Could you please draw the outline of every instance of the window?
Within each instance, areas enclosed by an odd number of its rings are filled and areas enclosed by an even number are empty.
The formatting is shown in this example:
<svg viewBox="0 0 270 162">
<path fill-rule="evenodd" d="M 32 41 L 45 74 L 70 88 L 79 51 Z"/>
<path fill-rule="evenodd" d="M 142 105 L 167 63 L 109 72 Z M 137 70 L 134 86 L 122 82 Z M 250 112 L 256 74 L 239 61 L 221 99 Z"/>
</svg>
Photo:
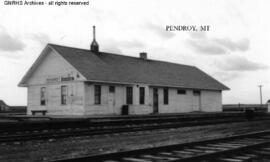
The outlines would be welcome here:
<svg viewBox="0 0 270 162">
<path fill-rule="evenodd" d="M 95 85 L 94 88 L 94 94 L 95 92 L 94 96 L 95 98 L 94 99 L 94 103 L 97 104 L 101 104 L 101 86 L 99 85 Z"/>
<path fill-rule="evenodd" d="M 66 105 L 67 103 L 67 92 L 68 94 L 67 86 L 61 86 L 61 103 L 62 105 Z"/>
<path fill-rule="evenodd" d="M 139 91 L 140 97 L 140 103 L 141 105 L 145 104 L 145 88 L 144 87 L 140 87 Z"/>
<path fill-rule="evenodd" d="M 115 93 L 115 86 L 109 86 L 109 93 Z"/>
<path fill-rule="evenodd" d="M 200 91 L 198 90 L 194 90 L 193 93 L 194 96 L 200 96 Z"/>
<path fill-rule="evenodd" d="M 126 87 L 126 104 L 133 104 L 133 88 L 131 87 Z"/>
<path fill-rule="evenodd" d="M 164 105 L 168 105 L 169 101 L 168 88 L 164 88 L 163 90 L 164 96 Z"/>
<path fill-rule="evenodd" d="M 186 90 L 182 89 L 178 89 L 177 92 L 177 94 L 180 94 L 185 95 L 186 94 Z"/>
<path fill-rule="evenodd" d="M 41 87 L 40 96 L 40 105 L 46 105 L 46 95 L 45 97 L 46 93 L 46 88 L 45 87 Z"/>
</svg>

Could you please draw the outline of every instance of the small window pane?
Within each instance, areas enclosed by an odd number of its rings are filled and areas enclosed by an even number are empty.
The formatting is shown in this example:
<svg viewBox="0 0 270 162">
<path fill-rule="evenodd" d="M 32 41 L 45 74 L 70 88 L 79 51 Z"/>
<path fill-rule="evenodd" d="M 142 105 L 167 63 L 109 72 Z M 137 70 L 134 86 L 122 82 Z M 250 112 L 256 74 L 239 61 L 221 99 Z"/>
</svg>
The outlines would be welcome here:
<svg viewBox="0 0 270 162">
<path fill-rule="evenodd" d="M 168 88 L 164 88 L 163 90 L 164 96 L 164 105 L 168 105 L 169 103 L 169 97 L 168 92 Z"/>
<path fill-rule="evenodd" d="M 126 90 L 126 104 L 133 104 L 133 88 L 131 87 L 127 87 Z"/>
<path fill-rule="evenodd" d="M 61 86 L 61 103 L 62 105 L 66 105 L 67 103 L 67 95 L 68 89 L 67 91 L 67 86 Z"/>
<path fill-rule="evenodd" d="M 115 91 L 115 86 L 109 86 L 109 91 L 110 93 L 114 93 Z"/>
<path fill-rule="evenodd" d="M 140 87 L 139 91 L 140 95 L 140 104 L 145 104 L 145 88 L 144 87 Z"/>
<path fill-rule="evenodd" d="M 186 90 L 182 89 L 178 89 L 177 92 L 177 94 L 184 94 L 182 95 L 186 94 Z"/>
<path fill-rule="evenodd" d="M 94 96 L 95 96 L 94 100 L 95 104 L 101 104 L 101 86 L 99 85 L 95 85 L 95 92 L 94 90 L 95 94 Z"/>
<path fill-rule="evenodd" d="M 46 88 L 44 87 L 42 87 L 40 93 L 40 105 L 46 105 L 46 95 L 45 97 L 46 93 Z"/>
<path fill-rule="evenodd" d="M 193 93 L 194 96 L 200 96 L 201 92 L 198 90 L 194 90 Z"/>
</svg>

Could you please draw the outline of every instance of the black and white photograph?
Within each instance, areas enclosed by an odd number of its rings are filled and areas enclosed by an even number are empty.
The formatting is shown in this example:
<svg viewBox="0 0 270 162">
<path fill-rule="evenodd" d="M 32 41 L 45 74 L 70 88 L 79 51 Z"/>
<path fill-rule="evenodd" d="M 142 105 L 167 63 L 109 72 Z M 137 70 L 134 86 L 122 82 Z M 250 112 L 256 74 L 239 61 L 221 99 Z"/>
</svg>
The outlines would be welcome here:
<svg viewBox="0 0 270 162">
<path fill-rule="evenodd" d="M 133 0 L 0 0 L 0 162 L 270 162 L 270 15 L 270 1 L 262 0 Z"/>
</svg>

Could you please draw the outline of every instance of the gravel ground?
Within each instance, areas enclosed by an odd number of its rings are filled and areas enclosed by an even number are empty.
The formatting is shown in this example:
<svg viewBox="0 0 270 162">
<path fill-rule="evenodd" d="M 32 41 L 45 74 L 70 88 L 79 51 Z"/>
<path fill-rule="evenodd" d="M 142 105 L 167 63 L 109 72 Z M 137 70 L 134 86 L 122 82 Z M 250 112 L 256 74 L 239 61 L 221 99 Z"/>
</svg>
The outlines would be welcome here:
<svg viewBox="0 0 270 162">
<path fill-rule="evenodd" d="M 102 135 L 87 137 L 89 136 L 81 137 L 75 137 L 56 140 L 52 139 L 44 141 L 30 141 L 24 142 L 4 143 L 0 144 L 0 161 L 11 162 L 17 162 L 46 161 L 56 159 L 75 157 L 86 155 L 91 155 L 96 154 L 113 152 L 129 150 L 143 148 L 173 144 L 216 138 L 245 133 L 270 129 L 270 121 L 256 121 L 252 122 L 248 122 L 224 124 L 180 128 L 174 129 L 162 130 L 148 131 L 133 133 L 106 135 Z"/>
</svg>

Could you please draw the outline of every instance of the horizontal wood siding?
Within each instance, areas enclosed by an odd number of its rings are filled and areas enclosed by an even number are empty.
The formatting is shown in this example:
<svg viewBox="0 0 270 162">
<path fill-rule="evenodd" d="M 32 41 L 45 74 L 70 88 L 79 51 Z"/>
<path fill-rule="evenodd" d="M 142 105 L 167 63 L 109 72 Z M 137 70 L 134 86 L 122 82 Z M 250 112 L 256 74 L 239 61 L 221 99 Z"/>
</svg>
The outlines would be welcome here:
<svg viewBox="0 0 270 162">
<path fill-rule="evenodd" d="M 169 104 L 165 106 L 163 99 L 163 88 L 158 88 L 159 100 L 159 113 L 180 113 L 185 112 L 200 111 L 211 112 L 218 111 L 222 111 L 222 95 L 221 91 L 213 91 L 201 90 L 201 106 L 199 110 L 198 106 L 198 102 L 197 98 L 193 94 L 193 90 L 186 90 L 186 94 L 177 94 L 177 89 L 175 88 L 169 88 Z M 150 96 L 149 95 L 150 99 L 151 107 L 153 104 L 153 88 L 150 88 L 150 92 L 149 90 Z"/>
<path fill-rule="evenodd" d="M 74 67 L 73 67 L 61 56 L 53 51 L 50 51 L 41 63 L 37 68 L 32 74 L 28 81 L 27 82 L 29 86 L 33 85 L 46 84 L 48 78 L 53 78 L 63 76 L 71 76 L 75 78 L 75 80 L 81 80 L 79 81 L 86 80 Z"/>
<path fill-rule="evenodd" d="M 66 82 L 66 83 L 37 86 L 30 86 L 28 89 L 28 107 L 27 111 L 30 115 L 32 110 L 47 110 L 48 115 L 83 115 L 84 113 L 84 86 L 83 82 Z M 67 86 L 68 90 L 67 99 L 67 104 L 62 106 L 61 101 L 61 86 L 63 85 Z M 46 86 L 46 105 L 40 105 L 40 88 Z"/>
</svg>

